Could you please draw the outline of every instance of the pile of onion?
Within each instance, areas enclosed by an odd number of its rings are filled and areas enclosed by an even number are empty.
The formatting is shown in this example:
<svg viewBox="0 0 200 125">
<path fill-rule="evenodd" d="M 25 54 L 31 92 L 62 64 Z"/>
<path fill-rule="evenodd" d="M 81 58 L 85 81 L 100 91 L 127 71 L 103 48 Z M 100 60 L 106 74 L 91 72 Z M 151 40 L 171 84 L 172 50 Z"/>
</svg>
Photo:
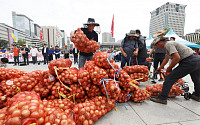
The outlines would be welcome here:
<svg viewBox="0 0 200 125">
<path fill-rule="evenodd" d="M 113 109 L 115 106 L 115 101 L 116 100 L 112 99 L 108 101 L 107 100 L 105 96 L 96 96 L 96 97 L 90 100 L 83 103 L 80 103 L 76 105 L 75 106 L 73 109 L 73 118 L 77 125 L 93 125 L 98 119 L 99 118 L 104 115 L 109 111 Z"/>
<path fill-rule="evenodd" d="M 64 59 L 60 58 L 56 60 L 53 60 L 49 63 L 48 68 L 49 68 L 49 72 L 53 75 L 56 75 L 55 68 L 54 67 L 58 68 L 57 71 L 58 75 L 59 74 L 62 72 L 63 72 L 64 69 L 61 68 L 64 68 L 71 67 L 72 63 L 73 62 L 69 59 Z"/>
<path fill-rule="evenodd" d="M 81 86 L 86 90 L 88 91 L 90 89 L 91 85 L 91 81 L 89 73 L 84 67 L 83 67 L 79 69 L 78 74 L 78 81 Z"/>
<path fill-rule="evenodd" d="M 74 95 L 75 93 L 75 97 L 78 98 L 84 98 L 84 97 L 86 93 L 82 86 L 80 84 L 76 83 L 75 83 L 71 85 L 70 84 L 70 88 L 73 90 L 69 92 L 71 93 L 69 94 Z"/>
<path fill-rule="evenodd" d="M 122 69 L 125 71 L 129 74 L 131 78 L 135 80 L 136 79 L 141 79 L 139 80 L 138 81 L 144 82 L 148 80 L 148 76 L 149 72 L 148 67 L 143 65 L 136 65 L 132 66 L 126 66 Z"/>
<path fill-rule="evenodd" d="M 10 125 L 18 125 L 25 124 L 33 122 L 39 125 L 43 125 L 44 123 L 45 114 L 44 111 L 44 107 L 42 103 L 38 94 L 34 92 L 22 92 L 20 93 L 19 93 L 9 100 L 9 106 L 7 110 L 7 117 L 5 121 L 5 124 Z"/>
<path fill-rule="evenodd" d="M 55 83 L 52 88 L 51 91 L 51 93 L 49 97 L 48 95 L 48 99 L 53 99 L 64 98 L 61 96 L 63 93 L 66 97 L 70 96 L 70 91 L 58 81 L 56 82 Z M 61 95 L 58 94 L 60 93 Z"/>
<path fill-rule="evenodd" d="M 136 88 L 136 89 L 133 93 L 132 91 L 132 95 L 131 99 L 135 102 L 140 102 L 146 100 L 150 97 L 150 94 L 146 91 L 142 89 L 138 88 Z"/>
<path fill-rule="evenodd" d="M 97 66 L 95 66 L 94 65 L 93 70 L 87 71 L 90 73 L 90 77 L 93 83 L 93 84 L 100 85 L 100 83 L 98 82 L 100 82 L 102 78 L 107 79 L 108 79 L 108 74 L 105 69 L 101 68 Z"/>
<path fill-rule="evenodd" d="M 141 65 L 134 65 L 132 66 L 124 66 L 123 69 L 125 71 L 129 74 L 138 73 L 142 73 L 149 74 L 149 71 L 147 66 Z"/>
<path fill-rule="evenodd" d="M 134 74 L 130 74 L 130 76 L 131 78 L 136 80 L 136 79 L 140 79 L 141 80 L 137 80 L 142 82 L 148 81 L 148 75 L 144 73 L 132 73 Z"/>
<path fill-rule="evenodd" d="M 118 79 L 120 87 L 124 88 L 122 89 L 128 92 L 133 91 L 134 91 L 135 87 L 134 87 L 128 83 L 132 83 L 136 85 L 139 85 L 140 83 L 136 81 L 132 81 L 134 80 L 128 75 L 128 73 L 123 70 L 120 70 L 118 74 L 119 74 L 119 78 Z"/>
<path fill-rule="evenodd" d="M 5 80 L 13 79 L 14 78 L 18 78 L 28 73 L 28 72 L 16 69 L 12 68 L 6 68 L 0 67 L 0 81 Z"/>
<path fill-rule="evenodd" d="M 44 72 L 41 70 L 35 70 L 37 71 L 32 71 L 32 72 L 25 75 L 19 78 L 14 80 L 13 83 L 14 81 L 14 85 L 15 85 L 21 89 L 23 91 L 29 91 L 33 89 L 38 82 L 42 80 L 42 77 Z"/>
<path fill-rule="evenodd" d="M 7 97 L 13 97 L 16 93 L 17 95 L 17 90 L 16 92 L 17 86 L 13 84 L 15 80 L 19 79 L 18 78 L 14 78 L 16 79 L 4 80 L 0 83 L 1 84 L 0 89 Z"/>
<path fill-rule="evenodd" d="M 109 78 L 114 78 L 114 75 L 115 75 L 115 78 L 118 78 L 118 74 L 115 74 L 115 72 L 119 70 L 120 67 L 116 63 L 113 63 L 111 64 L 115 68 L 115 70 L 111 67 L 111 68 L 108 68 L 106 70 L 108 72 Z M 117 70 L 115 71 L 115 70 Z"/>
<path fill-rule="evenodd" d="M 109 59 L 109 63 L 107 59 L 110 55 L 109 53 L 103 52 L 98 52 L 94 55 L 93 59 L 95 62 L 97 66 L 108 69 L 108 68 L 112 68 L 111 67 L 110 63 L 113 63 L 114 60 L 112 59 L 113 58 Z"/>
<path fill-rule="evenodd" d="M 78 28 L 75 34 L 75 37 L 70 40 L 74 43 L 74 44 L 77 49 L 83 52 L 88 53 L 92 52 L 92 53 L 96 52 L 96 49 L 97 51 L 100 47 L 97 42 L 93 40 L 89 40 L 87 37 L 80 28 Z"/>
<path fill-rule="evenodd" d="M 50 108 L 55 108 L 53 107 L 58 108 L 59 108 L 67 113 L 67 115 L 71 115 L 71 112 L 74 106 L 74 103 L 73 102 L 68 100 L 69 99 L 55 99 L 53 100 L 42 100 L 42 102 L 44 106 L 44 110 L 47 111 L 49 107 Z"/>
<path fill-rule="evenodd" d="M 57 78 L 61 80 L 63 83 L 68 84 L 72 84 L 78 82 L 78 69 L 74 67 L 74 68 L 65 69 L 62 73 L 59 74 Z"/>
<path fill-rule="evenodd" d="M 7 112 L 8 107 L 3 107 L 5 108 L 0 109 L 0 125 L 4 125 L 4 121 L 6 120 Z"/>
<path fill-rule="evenodd" d="M 50 110 L 49 108 L 49 112 L 48 110 L 45 117 L 45 125 L 53 125 L 51 124 L 60 125 L 75 125 L 76 123 L 72 120 L 71 116 L 70 116 L 65 112 L 59 108 L 51 108 Z"/>
<path fill-rule="evenodd" d="M 97 96 L 101 94 L 100 87 L 96 85 L 91 85 L 90 89 L 88 90 L 86 90 L 86 92 L 89 97 L 93 97 Z"/>
<path fill-rule="evenodd" d="M 160 92 L 161 94 L 162 90 L 163 84 L 158 84 L 156 85 L 150 86 L 146 86 L 146 90 L 151 93 L 151 96 L 158 96 Z M 183 90 L 179 87 L 175 85 L 173 85 L 170 91 L 169 96 L 169 97 L 173 97 L 178 96 L 184 93 L 184 90 Z"/>
<path fill-rule="evenodd" d="M 109 99 L 113 99 L 118 100 L 119 96 L 120 96 L 121 90 L 119 87 L 119 85 L 116 81 L 112 80 L 108 80 L 110 81 L 105 81 L 104 80 L 101 84 L 101 91 L 106 97 L 106 92 L 107 90 L 107 94 Z M 103 82 L 104 82 L 104 86 L 103 83 Z M 105 84 L 105 89 L 104 87 Z"/>
<path fill-rule="evenodd" d="M 122 90 L 121 91 L 121 92 L 119 96 L 118 101 L 120 103 L 124 103 L 126 101 L 131 100 L 129 99 L 131 98 L 126 96 L 129 95 L 129 92 Z"/>
</svg>

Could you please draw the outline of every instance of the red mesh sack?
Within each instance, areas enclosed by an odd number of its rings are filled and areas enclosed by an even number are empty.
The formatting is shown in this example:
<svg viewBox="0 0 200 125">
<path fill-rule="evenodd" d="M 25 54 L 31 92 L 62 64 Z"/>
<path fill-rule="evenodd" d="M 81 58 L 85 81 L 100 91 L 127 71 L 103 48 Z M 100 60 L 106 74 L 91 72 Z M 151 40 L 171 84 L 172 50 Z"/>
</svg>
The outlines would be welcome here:
<svg viewBox="0 0 200 125">
<path fill-rule="evenodd" d="M 72 84 L 78 82 L 78 69 L 76 68 L 68 68 L 70 69 L 65 69 L 61 74 L 60 72 L 60 76 L 59 74 L 57 78 L 61 80 L 63 83 L 68 84 Z"/>
<path fill-rule="evenodd" d="M 100 67 L 108 69 L 108 68 L 112 68 L 111 67 L 110 63 L 113 63 L 114 60 L 112 58 L 108 60 L 111 62 L 109 63 L 107 59 L 110 55 L 109 53 L 103 52 L 98 52 L 94 55 L 93 60 L 94 60 L 96 65 Z"/>
<path fill-rule="evenodd" d="M 56 75 L 55 68 L 54 67 L 58 68 L 57 71 L 59 75 L 62 71 L 63 72 L 64 69 L 63 68 L 71 67 L 72 63 L 73 62 L 69 59 L 64 59 L 60 58 L 56 60 L 53 60 L 49 63 L 48 68 L 49 68 L 49 72 L 53 75 Z"/>
</svg>

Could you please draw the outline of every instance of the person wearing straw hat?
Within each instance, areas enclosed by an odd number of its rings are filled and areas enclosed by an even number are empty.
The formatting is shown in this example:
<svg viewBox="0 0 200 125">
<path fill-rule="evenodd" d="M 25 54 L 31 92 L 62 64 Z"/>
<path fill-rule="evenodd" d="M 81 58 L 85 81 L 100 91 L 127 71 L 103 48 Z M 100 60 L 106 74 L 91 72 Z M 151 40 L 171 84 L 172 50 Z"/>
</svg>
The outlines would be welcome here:
<svg viewBox="0 0 200 125">
<path fill-rule="evenodd" d="M 157 79 L 157 73 L 155 71 L 158 67 L 159 63 L 160 64 L 160 66 L 163 61 L 165 57 L 166 53 L 165 49 L 161 49 L 155 46 L 154 45 L 150 53 L 151 54 L 154 50 L 154 60 L 152 61 L 154 61 L 153 65 L 154 63 L 154 68 L 153 79 Z M 157 38 L 159 37 L 163 37 L 165 35 L 166 31 L 162 30 L 159 30 L 152 35 Z M 157 81 L 163 81 L 163 79 L 161 78 Z"/>
<path fill-rule="evenodd" d="M 96 27 L 101 26 L 97 23 L 96 23 L 94 18 L 88 18 L 88 19 L 87 23 L 82 24 L 87 28 L 81 28 L 81 29 L 87 37 L 89 40 L 93 40 L 97 42 L 98 42 L 98 35 L 96 31 L 94 31 L 94 27 Z M 82 67 L 84 67 L 86 61 L 88 61 L 92 59 L 93 57 L 93 53 L 87 53 L 80 51 L 79 56 L 79 61 L 78 65 L 79 69 Z M 73 38 L 75 33 L 75 31 L 72 31 L 70 34 L 70 38 Z"/>
<path fill-rule="evenodd" d="M 130 32 L 126 34 L 126 37 L 122 40 L 121 44 L 120 49 L 122 53 L 121 60 L 121 67 L 122 69 L 125 65 L 129 66 L 132 65 L 133 60 L 133 56 L 137 56 L 138 54 L 138 44 L 135 40 L 134 38 L 137 36 L 139 35 L 137 35 L 135 30 L 130 30 Z"/>
<path fill-rule="evenodd" d="M 172 59 L 171 64 L 167 67 L 165 80 L 163 84 L 162 92 L 160 93 L 158 97 L 154 98 L 152 97 L 150 100 L 158 103 L 167 104 L 167 99 L 172 86 L 177 80 L 189 74 L 190 74 L 191 78 L 194 83 L 194 91 L 192 95 L 191 96 L 192 99 L 197 101 L 200 102 L 200 56 L 195 53 L 194 52 L 192 49 L 180 43 L 178 43 L 174 41 L 168 41 L 168 38 L 166 37 L 161 37 L 151 43 L 155 46 L 156 46 L 161 49 L 165 49 L 167 53 L 166 52 L 166 56 L 161 65 L 157 70 L 157 72 L 161 70 L 168 62 L 170 58 Z M 180 64 L 176 67 L 175 69 L 176 64 Z"/>
</svg>

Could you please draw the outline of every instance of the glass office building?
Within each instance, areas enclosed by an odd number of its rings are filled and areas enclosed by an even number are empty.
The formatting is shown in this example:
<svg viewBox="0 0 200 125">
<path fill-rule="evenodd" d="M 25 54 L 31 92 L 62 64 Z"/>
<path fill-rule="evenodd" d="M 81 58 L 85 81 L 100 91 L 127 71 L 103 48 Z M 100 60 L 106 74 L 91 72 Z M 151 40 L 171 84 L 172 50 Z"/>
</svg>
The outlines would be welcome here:
<svg viewBox="0 0 200 125">
<path fill-rule="evenodd" d="M 185 11 L 186 5 L 185 5 L 174 3 L 167 2 L 167 3 L 157 8 L 151 12 L 150 26 L 149 31 L 149 35 L 153 35 L 156 31 L 160 30 L 164 30 L 165 28 L 169 28 L 173 29 L 173 30 L 178 36 L 182 37 L 184 35 L 185 17 Z"/>
</svg>

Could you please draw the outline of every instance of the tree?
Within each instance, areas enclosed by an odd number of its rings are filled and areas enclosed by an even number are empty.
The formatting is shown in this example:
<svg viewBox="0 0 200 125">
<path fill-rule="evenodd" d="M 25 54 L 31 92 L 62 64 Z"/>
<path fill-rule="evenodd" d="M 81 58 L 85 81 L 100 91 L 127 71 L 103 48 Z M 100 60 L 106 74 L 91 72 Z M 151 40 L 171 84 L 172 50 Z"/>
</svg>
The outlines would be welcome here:
<svg viewBox="0 0 200 125">
<path fill-rule="evenodd" d="M 170 28 L 164 28 L 165 32 L 165 36 L 170 30 Z"/>
<path fill-rule="evenodd" d="M 23 38 L 23 40 L 19 39 L 18 41 L 18 45 L 20 46 L 24 46 L 22 45 L 27 43 L 26 42 Z"/>
<path fill-rule="evenodd" d="M 0 47 L 7 48 L 8 48 L 8 46 L 9 42 L 5 40 L 1 40 L 0 38 Z"/>
</svg>

